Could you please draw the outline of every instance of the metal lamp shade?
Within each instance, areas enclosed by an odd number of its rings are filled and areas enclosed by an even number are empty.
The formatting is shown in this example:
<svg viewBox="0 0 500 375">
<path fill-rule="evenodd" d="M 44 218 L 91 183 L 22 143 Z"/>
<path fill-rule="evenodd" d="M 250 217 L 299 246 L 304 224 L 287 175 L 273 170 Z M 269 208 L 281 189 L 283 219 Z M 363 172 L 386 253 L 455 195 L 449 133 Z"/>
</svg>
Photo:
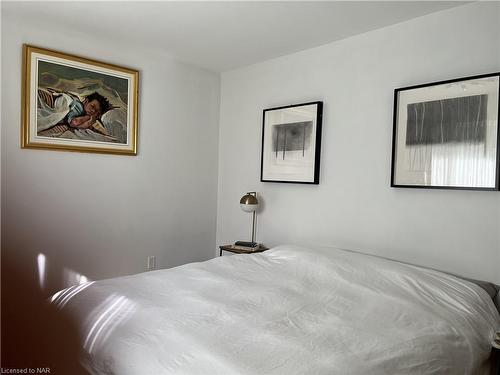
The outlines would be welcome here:
<svg viewBox="0 0 500 375">
<path fill-rule="evenodd" d="M 248 212 L 253 212 L 258 208 L 259 204 L 258 199 L 253 195 L 249 193 L 246 193 L 240 200 L 240 206 L 243 211 Z"/>
</svg>

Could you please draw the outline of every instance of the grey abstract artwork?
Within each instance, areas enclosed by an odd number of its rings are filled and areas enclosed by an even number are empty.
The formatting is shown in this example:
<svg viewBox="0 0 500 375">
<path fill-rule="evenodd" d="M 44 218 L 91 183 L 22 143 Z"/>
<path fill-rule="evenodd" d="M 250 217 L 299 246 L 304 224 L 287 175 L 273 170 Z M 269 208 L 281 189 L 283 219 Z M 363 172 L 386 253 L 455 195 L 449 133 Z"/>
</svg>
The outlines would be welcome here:
<svg viewBox="0 0 500 375">
<path fill-rule="evenodd" d="M 285 160 L 287 151 L 301 151 L 304 158 L 305 154 L 305 151 L 309 149 L 311 145 L 311 139 L 313 127 L 313 121 L 307 121 L 303 122 L 298 122 L 273 125 L 272 146 L 276 158 L 281 158 Z"/>
<path fill-rule="evenodd" d="M 407 121 L 406 146 L 414 146 L 438 144 L 453 143 L 464 143 L 471 144 L 484 143 L 486 139 L 488 95 L 476 95 L 408 104 L 407 107 Z"/>
<path fill-rule="evenodd" d="M 498 146 L 499 126 L 498 118 L 500 102 L 500 73 L 482 75 L 395 89 L 392 172 L 391 187 L 408 187 L 425 188 L 498 190 L 500 150 Z"/>
<path fill-rule="evenodd" d="M 266 109 L 263 110 L 261 167 L 261 182 L 284 182 L 310 184 L 319 184 L 321 137 L 321 127 L 323 102 L 313 102 Z"/>
</svg>

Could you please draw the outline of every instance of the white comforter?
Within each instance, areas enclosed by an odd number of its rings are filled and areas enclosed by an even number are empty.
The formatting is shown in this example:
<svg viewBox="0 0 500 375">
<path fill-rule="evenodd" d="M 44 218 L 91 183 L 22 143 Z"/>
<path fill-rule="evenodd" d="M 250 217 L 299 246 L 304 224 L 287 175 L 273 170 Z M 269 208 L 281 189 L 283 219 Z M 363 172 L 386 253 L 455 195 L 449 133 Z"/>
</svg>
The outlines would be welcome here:
<svg viewBox="0 0 500 375">
<path fill-rule="evenodd" d="M 221 257 L 206 262 L 90 283 L 68 289 L 55 296 L 53 301 L 76 318 L 81 329 L 85 367 L 95 374 L 253 374 L 373 374 L 479 374 L 485 372 L 495 329 L 500 328 L 500 317 L 487 293 L 475 284 L 441 273 L 355 253 L 329 248 L 306 249 L 292 246 L 281 246 L 259 254 Z"/>
</svg>

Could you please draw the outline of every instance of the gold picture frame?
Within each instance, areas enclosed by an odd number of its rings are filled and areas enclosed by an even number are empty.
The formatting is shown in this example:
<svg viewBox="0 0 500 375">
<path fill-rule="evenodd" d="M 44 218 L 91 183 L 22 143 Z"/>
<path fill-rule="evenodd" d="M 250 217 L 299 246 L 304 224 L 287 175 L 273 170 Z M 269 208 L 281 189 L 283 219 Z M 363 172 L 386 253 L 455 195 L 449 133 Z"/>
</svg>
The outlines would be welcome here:
<svg viewBox="0 0 500 375">
<path fill-rule="evenodd" d="M 131 155 L 137 155 L 139 74 L 137 70 L 25 44 L 23 50 L 21 148 Z"/>
</svg>

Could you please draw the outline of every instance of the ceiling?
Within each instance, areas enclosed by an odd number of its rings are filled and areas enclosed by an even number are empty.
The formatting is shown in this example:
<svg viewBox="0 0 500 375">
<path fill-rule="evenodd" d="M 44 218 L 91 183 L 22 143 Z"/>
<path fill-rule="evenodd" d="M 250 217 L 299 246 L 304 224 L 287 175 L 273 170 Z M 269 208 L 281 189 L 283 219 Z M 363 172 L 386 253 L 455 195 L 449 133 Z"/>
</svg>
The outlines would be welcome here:
<svg viewBox="0 0 500 375">
<path fill-rule="evenodd" d="M 250 2 L 245 1 L 225 2 L 112 2 L 2 2 L 2 13 L 21 19 L 25 17 L 56 21 L 61 29 L 67 28 L 110 38 L 117 38 L 163 50 L 180 60 L 215 71 L 221 72 L 310 48 L 466 3 L 459 1 L 360 1 L 332 2 L 300 1 Z"/>
</svg>

